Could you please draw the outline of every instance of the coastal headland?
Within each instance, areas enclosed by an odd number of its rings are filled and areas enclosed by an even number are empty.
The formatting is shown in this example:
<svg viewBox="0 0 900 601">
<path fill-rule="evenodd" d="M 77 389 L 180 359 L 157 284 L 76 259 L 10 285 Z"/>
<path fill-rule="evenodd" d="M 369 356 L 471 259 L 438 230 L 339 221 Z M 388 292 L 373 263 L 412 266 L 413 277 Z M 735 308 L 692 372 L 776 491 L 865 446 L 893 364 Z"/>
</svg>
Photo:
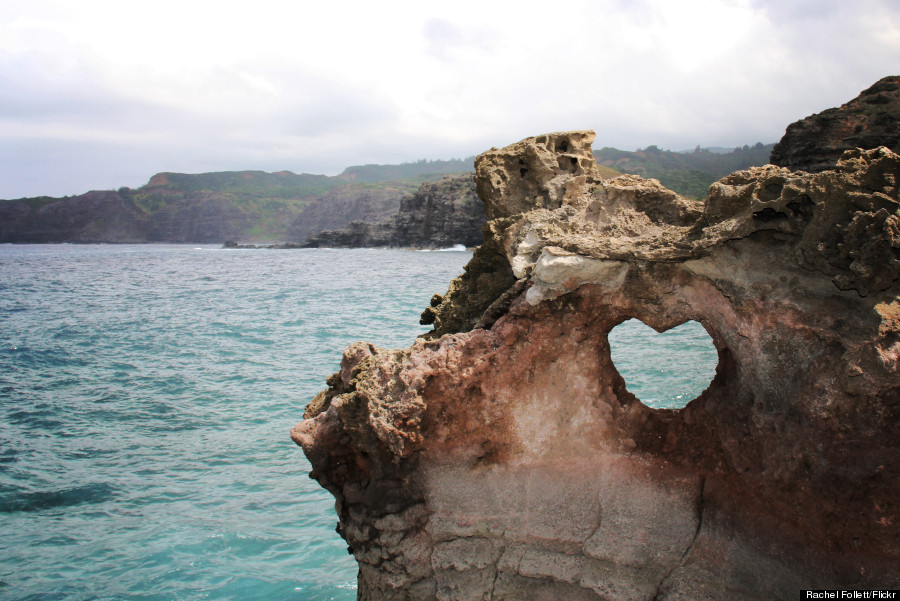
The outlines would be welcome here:
<svg viewBox="0 0 900 601">
<path fill-rule="evenodd" d="M 435 328 L 407 349 L 387 350 L 364 343 L 353 344 L 291 435 L 312 463 L 312 477 L 335 496 L 341 534 L 359 564 L 358 598 L 362 600 L 501 599 L 796 599 L 802 589 L 900 589 L 900 255 L 900 157 L 888 148 L 847 150 L 832 169 L 810 174 L 772 165 L 735 172 L 712 185 L 705 202 L 685 198 L 652 180 L 626 175 L 604 180 L 593 159 L 591 130 L 535 136 L 477 157 L 475 183 L 488 217 L 482 243 L 463 273 L 422 315 Z M 608 332 L 631 317 L 662 331 L 696 319 L 711 336 L 719 357 L 715 378 L 706 391 L 679 410 L 651 409 L 629 392 L 609 355 Z"/>
</svg>

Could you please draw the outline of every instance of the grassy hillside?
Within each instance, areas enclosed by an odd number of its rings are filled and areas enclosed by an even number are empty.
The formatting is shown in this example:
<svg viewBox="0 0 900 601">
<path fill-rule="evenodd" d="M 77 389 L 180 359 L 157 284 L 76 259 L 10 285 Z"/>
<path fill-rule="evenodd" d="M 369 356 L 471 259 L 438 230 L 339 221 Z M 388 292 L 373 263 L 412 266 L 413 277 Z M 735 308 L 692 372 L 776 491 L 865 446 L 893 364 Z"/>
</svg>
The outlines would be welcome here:
<svg viewBox="0 0 900 601">
<path fill-rule="evenodd" d="M 725 153 L 698 148 L 691 152 L 677 152 L 662 150 L 654 146 L 632 152 L 608 148 L 593 151 L 598 164 L 607 166 L 621 172 L 657 179 L 665 186 L 685 196 L 698 199 L 705 199 L 708 187 L 717 180 L 735 171 L 766 164 L 774 144 L 757 143 L 753 146 L 744 146 Z"/>
<path fill-rule="evenodd" d="M 435 181 L 445 174 L 453 174 L 474 171 L 474 156 L 463 159 L 457 159 L 428 161 L 423 159 L 412 163 L 404 163 L 397 165 L 381 165 L 373 164 L 348 167 L 337 177 L 345 181 L 362 182 L 372 182 L 405 180 L 413 178 L 420 178 L 422 184 L 426 181 Z"/>
<path fill-rule="evenodd" d="M 230 202 L 239 202 L 249 208 L 266 212 L 305 206 L 313 198 L 342 183 L 335 178 L 322 175 L 296 174 L 289 172 L 268 173 L 260 171 L 239 171 L 196 174 L 162 173 L 153 176 L 147 184 L 138 189 L 120 188 L 119 193 L 145 212 L 154 213 L 170 203 L 197 196 L 213 194 Z"/>
<path fill-rule="evenodd" d="M 164 187 L 185 192 L 201 190 L 226 191 L 258 196 L 277 196 L 295 192 L 299 190 L 307 194 L 317 194 L 341 182 L 335 182 L 335 178 L 323 175 L 309 174 L 295 174 L 289 171 L 271 173 L 260 171 L 227 171 L 197 174 L 170 173 L 166 172 L 154 175 L 144 188 Z"/>
<path fill-rule="evenodd" d="M 41 197 L 0 201 L 0 242 L 66 242 L 139 241 L 156 242 L 222 242 L 229 238 L 247 241 L 303 241 L 309 232 L 342 227 L 354 219 L 377 220 L 396 212 L 403 196 L 414 192 L 423 182 L 439 180 L 446 172 L 471 170 L 471 161 L 421 161 L 403 165 L 374 165 L 350 168 L 338 177 L 288 172 L 234 171 L 196 174 L 160 173 L 152 177 L 146 185 L 134 189 L 123 187 L 116 191 L 98 192 L 63 198 Z M 115 232 L 104 230 L 111 209 L 119 216 Z M 105 204 L 101 211 L 98 197 Z"/>
</svg>

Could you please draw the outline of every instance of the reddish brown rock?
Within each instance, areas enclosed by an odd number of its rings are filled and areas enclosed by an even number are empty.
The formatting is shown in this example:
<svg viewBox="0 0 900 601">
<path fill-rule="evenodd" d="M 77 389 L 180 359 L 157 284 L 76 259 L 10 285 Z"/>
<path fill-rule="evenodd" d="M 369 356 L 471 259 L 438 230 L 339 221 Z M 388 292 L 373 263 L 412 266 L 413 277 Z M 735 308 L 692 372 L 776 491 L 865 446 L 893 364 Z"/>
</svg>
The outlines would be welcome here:
<svg viewBox="0 0 900 601">
<path fill-rule="evenodd" d="M 900 588 L 900 286 L 899 156 L 886 149 L 847 152 L 835 170 L 812 175 L 769 166 L 736 173 L 715 184 L 705 204 L 682 198 L 653 181 L 628 176 L 602 181 L 588 161 L 592 131 L 534 137 L 478 157 L 477 185 L 492 221 L 466 272 L 426 313 L 436 330 L 404 350 L 384 350 L 360 343 L 347 348 L 342 365 L 291 433 L 313 464 L 312 476 L 336 496 L 342 534 L 359 563 L 359 599 L 576 599 L 796 599 L 804 588 Z M 681 410 L 650 409 L 629 393 L 610 358 L 608 331 L 630 317 L 662 331 L 693 319 L 703 324 L 719 352 L 719 365 L 711 387 Z"/>
<path fill-rule="evenodd" d="M 833 169 L 837 161 L 845 151 L 857 148 L 870 149 L 885 146 L 900 153 L 900 75 L 883 78 L 862 92 L 858 97 L 843 105 L 807 117 L 788 126 L 784 135 L 771 152 L 770 163 L 794 170 L 817 172 Z"/>
</svg>

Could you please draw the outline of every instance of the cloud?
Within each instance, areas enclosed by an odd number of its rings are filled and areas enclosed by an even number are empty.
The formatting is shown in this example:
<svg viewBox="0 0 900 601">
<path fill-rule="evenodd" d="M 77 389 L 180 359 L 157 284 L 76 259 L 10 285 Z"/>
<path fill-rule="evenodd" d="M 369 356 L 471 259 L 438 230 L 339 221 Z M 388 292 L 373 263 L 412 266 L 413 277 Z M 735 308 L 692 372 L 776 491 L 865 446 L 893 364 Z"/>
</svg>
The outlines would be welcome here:
<svg viewBox="0 0 900 601">
<path fill-rule="evenodd" d="M 404 1 L 387 4 L 343 1 L 315 4 L 265 0 L 239 5 L 202 1 L 113 1 L 9 0 L 0 5 L 0 198 L 25 195 L 75 193 L 93 187 L 139 184 L 158 170 L 202 171 L 249 168 L 334 173 L 351 164 L 466 156 L 546 131 L 591 127 L 598 131 L 598 144 L 630 149 L 652 144 L 675 149 L 776 141 L 791 121 L 849 100 L 900 64 L 900 10 L 889 0 L 786 2 L 771 0 L 595 0 L 574 0 L 556 9 L 465 0 L 446 6 Z"/>
<path fill-rule="evenodd" d="M 465 24 L 459 24 L 442 17 L 436 17 L 427 20 L 424 24 L 423 33 L 426 43 L 426 52 L 431 56 L 444 61 L 464 59 L 466 52 L 481 59 L 487 59 L 494 49 L 494 39 L 498 34 L 493 28 L 486 26 L 472 26 Z"/>
</svg>

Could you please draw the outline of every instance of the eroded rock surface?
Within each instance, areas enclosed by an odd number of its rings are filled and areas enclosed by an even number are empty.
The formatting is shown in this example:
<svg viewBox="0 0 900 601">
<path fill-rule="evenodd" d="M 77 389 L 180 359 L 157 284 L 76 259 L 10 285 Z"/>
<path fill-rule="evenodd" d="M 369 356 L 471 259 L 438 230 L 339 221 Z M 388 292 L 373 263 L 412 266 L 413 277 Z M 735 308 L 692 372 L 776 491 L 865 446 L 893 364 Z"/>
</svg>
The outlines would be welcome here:
<svg viewBox="0 0 900 601">
<path fill-rule="evenodd" d="M 791 169 L 813 172 L 833 169 L 836 162 L 846 150 L 858 148 L 869 149 L 885 146 L 900 153 L 900 76 L 893 75 L 883 78 L 862 92 L 858 97 L 843 105 L 807 117 L 789 125 L 783 137 L 773 148 L 770 158 L 771 163 Z"/>
<path fill-rule="evenodd" d="M 738 172 L 713 185 L 706 203 L 684 199 L 653 181 L 630 176 L 600 180 L 589 155 L 593 132 L 568 132 L 532 138 L 478 157 L 476 183 L 491 220 L 469 266 L 422 316 L 436 328 L 405 350 L 384 350 L 361 342 L 348 348 L 340 368 L 291 433 L 314 467 L 311 475 L 335 496 L 342 534 L 360 565 L 358 599 L 448 600 L 795 599 L 803 588 L 900 588 L 900 287 L 899 156 L 887 149 L 846 152 L 835 170 L 812 175 L 769 166 Z M 629 317 L 639 319 L 660 331 L 697 319 L 710 334 L 720 356 L 711 387 L 681 410 L 651 410 L 628 392 L 610 357 L 608 331 Z"/>
</svg>

